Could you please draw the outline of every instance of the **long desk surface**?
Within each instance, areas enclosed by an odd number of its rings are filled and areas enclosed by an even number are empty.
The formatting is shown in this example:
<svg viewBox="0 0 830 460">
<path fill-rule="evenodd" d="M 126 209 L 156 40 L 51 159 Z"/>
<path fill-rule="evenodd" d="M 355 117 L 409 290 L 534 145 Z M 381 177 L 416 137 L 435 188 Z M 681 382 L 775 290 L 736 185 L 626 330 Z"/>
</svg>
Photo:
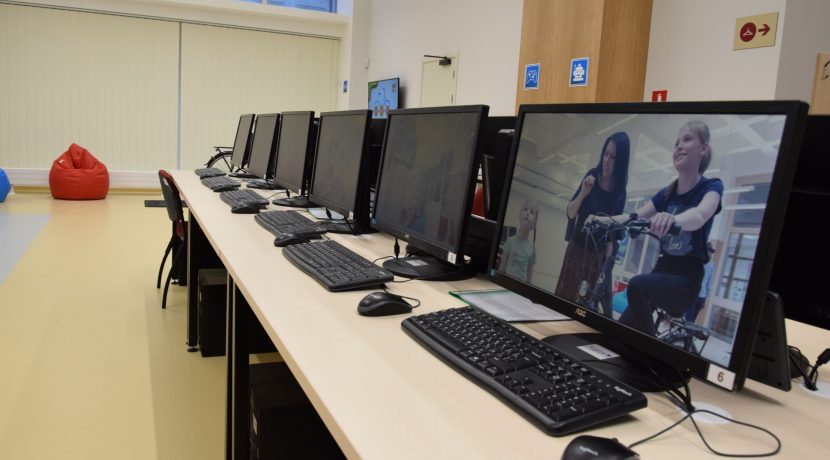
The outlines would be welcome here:
<svg viewBox="0 0 830 460">
<path fill-rule="evenodd" d="M 356 306 L 367 291 L 331 293 L 287 261 L 273 245 L 273 237 L 256 223 L 252 215 L 233 214 L 214 192 L 203 186 L 192 170 L 172 173 L 191 211 L 260 322 L 345 454 L 351 458 L 558 458 L 574 436 L 549 437 L 489 393 L 443 363 L 403 332 L 400 322 L 408 316 L 364 317 L 356 314 Z M 826 458 L 828 445 L 830 399 L 806 391 L 797 382 L 788 394 L 750 380 L 740 393 L 730 393 L 694 379 L 691 385 L 694 402 L 722 409 L 738 420 L 762 426 L 774 432 L 782 441 L 782 458 Z M 681 419 L 682 413 L 661 394 L 649 394 L 649 407 L 585 433 L 617 438 L 626 445 L 651 435 Z M 496 287 L 483 277 L 461 282 L 412 282 L 388 284 L 389 291 L 420 299 L 423 304 L 411 314 L 421 314 L 463 304 L 447 291 Z M 697 458 L 714 456 L 700 440 L 688 420 L 671 431 L 634 449 L 645 458 Z M 705 423 L 700 424 L 710 444 L 722 451 L 737 453 L 759 453 L 771 450 L 775 443 L 762 433 L 733 424 Z M 798 346 L 811 361 L 830 343 L 830 332 L 788 321 L 787 330 L 790 344 Z M 370 260 L 392 254 L 393 238 L 378 232 L 365 236 L 329 235 Z M 577 322 L 523 324 L 518 326 L 537 337 L 588 330 Z"/>
</svg>

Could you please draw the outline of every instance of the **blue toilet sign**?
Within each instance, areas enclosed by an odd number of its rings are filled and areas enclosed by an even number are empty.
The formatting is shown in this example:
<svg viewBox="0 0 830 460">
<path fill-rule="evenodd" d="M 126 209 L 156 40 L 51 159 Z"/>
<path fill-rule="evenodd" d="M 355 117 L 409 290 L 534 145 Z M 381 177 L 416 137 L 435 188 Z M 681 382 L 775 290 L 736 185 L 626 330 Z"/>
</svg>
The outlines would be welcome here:
<svg viewBox="0 0 830 460">
<path fill-rule="evenodd" d="M 540 62 L 535 64 L 527 64 L 525 69 L 524 88 L 525 90 L 532 89 L 539 89 L 539 84 Z"/>
<path fill-rule="evenodd" d="M 584 57 L 582 58 L 575 58 L 570 60 L 570 70 L 569 85 L 570 87 L 581 86 L 587 86 L 588 82 L 589 61 L 589 57 Z"/>
</svg>

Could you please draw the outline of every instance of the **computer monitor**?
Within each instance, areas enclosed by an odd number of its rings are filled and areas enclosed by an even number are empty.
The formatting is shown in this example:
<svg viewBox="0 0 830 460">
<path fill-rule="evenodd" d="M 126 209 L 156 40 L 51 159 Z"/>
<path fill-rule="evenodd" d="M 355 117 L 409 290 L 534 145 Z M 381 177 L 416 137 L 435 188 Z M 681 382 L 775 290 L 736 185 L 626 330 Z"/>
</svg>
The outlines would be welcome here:
<svg viewBox="0 0 830 460">
<path fill-rule="evenodd" d="M 243 168 L 248 164 L 250 152 L 252 128 L 254 123 L 255 114 L 244 114 L 240 116 L 231 158 L 231 164 L 238 168 Z"/>
<path fill-rule="evenodd" d="M 810 260 L 821 261 L 830 260 L 830 246 L 821 242 L 820 237 L 822 233 L 818 226 L 817 210 L 830 209 L 830 184 L 824 176 L 830 169 L 830 158 L 827 153 L 829 145 L 827 134 L 830 130 L 830 116 L 810 115 L 807 122 L 792 189 L 789 199 L 785 221 L 770 284 L 772 290 L 780 294 L 786 318 L 830 330 L 830 304 L 825 288 L 827 270 L 817 269 L 821 264 L 805 263 L 805 254 L 809 254 Z"/>
<path fill-rule="evenodd" d="M 399 78 L 391 78 L 385 80 L 373 81 L 368 83 L 368 107 L 372 112 L 372 118 L 387 118 L 390 111 L 400 108 L 399 102 L 400 94 L 400 82 Z"/>
<path fill-rule="evenodd" d="M 368 126 L 370 118 L 370 110 L 356 110 L 352 111 L 328 112 L 320 114 L 316 152 L 310 194 L 310 200 L 346 217 L 344 222 L 329 223 L 327 227 L 329 232 L 359 234 L 367 229 L 369 212 L 369 177 L 366 165 L 368 158 Z"/>
<path fill-rule="evenodd" d="M 280 199 L 273 202 L 278 205 L 296 207 L 312 207 L 317 205 L 307 199 L 308 183 L 313 162 L 314 142 L 314 111 L 297 111 L 295 112 L 283 112 L 281 116 L 274 182 L 288 191 L 295 193 L 299 196 Z"/>
<path fill-rule="evenodd" d="M 677 376 L 676 383 L 693 376 L 733 391 L 743 386 L 767 289 L 806 114 L 806 104 L 796 101 L 693 103 L 548 105 L 522 106 L 499 219 L 500 234 L 492 250 L 489 273 L 496 283 L 571 317 L 603 333 L 586 336 L 553 336 L 550 340 L 572 351 L 574 356 L 646 391 L 666 388 L 636 371 L 626 373 L 616 355 L 652 361 L 647 367 L 670 363 L 669 367 L 657 373 L 665 377 Z M 647 236 L 649 222 L 656 222 L 654 232 L 672 231 L 660 239 Z M 670 223 L 682 225 L 677 235 Z"/>
<path fill-rule="evenodd" d="M 273 114 L 262 114 L 257 117 L 255 132 L 253 137 L 250 158 L 247 169 L 250 174 L 261 179 L 269 179 L 273 174 L 273 164 L 276 147 L 280 114 Z"/>
<path fill-rule="evenodd" d="M 383 266 L 399 276 L 435 279 L 458 279 L 469 276 L 463 252 L 467 221 L 471 209 L 475 182 L 475 169 L 482 125 L 486 121 L 488 106 L 464 106 L 393 110 L 389 115 L 377 181 L 372 226 L 414 245 L 427 254 L 423 257 L 405 257 L 386 261 Z"/>
</svg>

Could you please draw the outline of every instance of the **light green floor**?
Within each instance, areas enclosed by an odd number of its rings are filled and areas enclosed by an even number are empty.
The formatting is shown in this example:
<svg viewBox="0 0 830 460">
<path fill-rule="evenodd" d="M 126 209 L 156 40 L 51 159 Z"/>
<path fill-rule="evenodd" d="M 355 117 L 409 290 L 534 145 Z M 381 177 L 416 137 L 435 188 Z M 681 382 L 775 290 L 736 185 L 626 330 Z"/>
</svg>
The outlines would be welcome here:
<svg viewBox="0 0 830 460">
<path fill-rule="evenodd" d="M 0 458 L 7 459 L 128 459 L 218 459 L 224 456 L 225 358 L 205 358 L 185 350 L 186 288 L 171 286 L 167 311 L 160 308 L 162 292 L 155 288 L 157 269 L 171 230 L 164 208 L 143 208 L 143 199 L 161 199 L 157 196 L 110 195 L 106 200 L 86 202 L 54 200 L 47 194 L 16 194 L 0 205 L 0 212 L 14 218 L 14 214 L 49 214 L 49 220 L 0 285 Z M 4 250 L 0 241 L 0 258 Z"/>
</svg>

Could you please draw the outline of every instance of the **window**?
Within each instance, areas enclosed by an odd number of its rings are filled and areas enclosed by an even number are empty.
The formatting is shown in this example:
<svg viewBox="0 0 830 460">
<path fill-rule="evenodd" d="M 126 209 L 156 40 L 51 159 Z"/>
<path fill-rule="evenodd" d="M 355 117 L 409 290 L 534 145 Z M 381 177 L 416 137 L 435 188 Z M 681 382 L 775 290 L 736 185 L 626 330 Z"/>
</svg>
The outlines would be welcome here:
<svg viewBox="0 0 830 460">
<path fill-rule="evenodd" d="M 336 0 L 240 0 L 240 1 L 252 3 L 260 3 L 295 8 L 326 12 L 336 13 L 337 9 Z"/>
</svg>

